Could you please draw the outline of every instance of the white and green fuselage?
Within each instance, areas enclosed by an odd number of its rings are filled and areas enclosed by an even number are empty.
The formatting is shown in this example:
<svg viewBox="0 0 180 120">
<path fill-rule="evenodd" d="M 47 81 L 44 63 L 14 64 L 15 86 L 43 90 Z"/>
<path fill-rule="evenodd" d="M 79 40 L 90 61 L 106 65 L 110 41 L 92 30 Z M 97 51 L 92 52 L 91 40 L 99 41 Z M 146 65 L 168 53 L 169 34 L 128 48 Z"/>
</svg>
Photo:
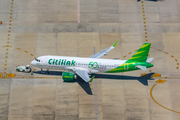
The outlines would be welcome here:
<svg viewBox="0 0 180 120">
<path fill-rule="evenodd" d="M 150 60 L 147 59 L 149 51 L 151 44 L 149 43 L 144 43 L 144 44 L 130 59 L 126 60 L 120 60 L 104 59 L 98 58 L 101 54 L 102 52 L 103 54 L 109 51 L 107 50 L 112 48 L 109 48 L 95 55 L 88 58 L 78 57 L 57 56 L 49 56 L 51 55 L 45 56 L 41 56 L 31 62 L 32 65 L 41 68 L 46 69 L 50 69 L 65 70 L 72 73 L 75 73 L 82 77 L 85 81 L 89 81 L 90 79 L 87 74 L 101 72 L 111 73 L 124 72 L 136 70 L 142 69 L 140 70 L 147 70 L 145 69 L 154 66 L 149 62 L 153 60 L 152 59 Z M 96 57 L 96 58 L 92 58 L 92 57 Z M 111 46 L 113 47 L 116 45 Z"/>
<path fill-rule="evenodd" d="M 37 58 L 41 60 L 40 62 L 36 62 L 36 66 L 34 63 L 34 66 L 41 68 L 48 69 L 65 70 L 66 70 L 71 67 L 78 67 L 87 69 L 90 73 L 103 72 L 107 72 L 122 65 L 127 61 L 125 60 L 116 60 L 104 59 L 88 58 L 76 57 L 58 56 L 40 56 L 42 57 Z M 123 67 L 125 68 L 123 69 L 128 70 L 128 65 Z"/>
</svg>

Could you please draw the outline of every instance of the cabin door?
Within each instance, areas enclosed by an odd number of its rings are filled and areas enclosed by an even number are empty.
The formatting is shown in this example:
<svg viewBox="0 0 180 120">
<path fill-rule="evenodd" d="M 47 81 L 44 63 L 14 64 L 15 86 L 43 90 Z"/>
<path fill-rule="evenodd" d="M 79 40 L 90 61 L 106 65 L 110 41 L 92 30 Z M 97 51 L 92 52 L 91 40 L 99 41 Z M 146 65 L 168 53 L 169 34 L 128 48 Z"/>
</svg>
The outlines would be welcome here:
<svg viewBox="0 0 180 120">
<path fill-rule="evenodd" d="M 128 70 L 128 63 L 125 63 L 124 66 L 124 70 Z"/>
</svg>

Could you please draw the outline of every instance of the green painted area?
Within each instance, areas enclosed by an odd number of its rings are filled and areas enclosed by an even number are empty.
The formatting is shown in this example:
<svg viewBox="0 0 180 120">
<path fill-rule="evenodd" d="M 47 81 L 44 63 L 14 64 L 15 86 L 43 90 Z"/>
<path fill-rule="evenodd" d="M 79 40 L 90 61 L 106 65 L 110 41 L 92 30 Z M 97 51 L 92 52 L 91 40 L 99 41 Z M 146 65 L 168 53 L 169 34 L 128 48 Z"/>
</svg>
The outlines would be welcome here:
<svg viewBox="0 0 180 120">
<path fill-rule="evenodd" d="M 133 63 L 125 63 L 118 67 L 108 71 L 105 73 L 113 73 L 122 72 L 126 72 L 135 70 L 139 70 L 140 69 L 136 67 L 137 65 L 144 66 L 147 68 L 149 68 L 153 66 L 153 64 L 144 62 L 135 62 Z"/>
<path fill-rule="evenodd" d="M 63 71 L 62 77 L 65 82 L 74 82 L 74 76 L 75 74 L 74 73 L 64 72 Z"/>
<path fill-rule="evenodd" d="M 136 67 L 137 65 L 142 66 L 146 66 L 144 67 L 148 68 L 153 66 L 153 64 L 149 63 L 146 62 L 148 55 L 151 44 L 152 43 L 144 43 L 144 44 L 132 57 L 123 64 L 122 65 L 115 68 L 111 70 L 105 72 L 108 73 L 113 73 L 122 72 L 126 72 L 135 70 L 139 70 L 140 69 Z"/>
<path fill-rule="evenodd" d="M 92 82 L 95 77 L 94 75 L 89 82 Z"/>
<path fill-rule="evenodd" d="M 113 47 L 115 47 L 118 41 L 118 39 L 113 45 Z"/>
<path fill-rule="evenodd" d="M 144 43 L 142 47 L 128 60 L 127 59 L 126 63 L 139 62 L 146 62 L 148 55 L 151 44 L 152 43 Z"/>
<path fill-rule="evenodd" d="M 97 68 L 98 67 L 98 63 L 96 62 L 89 62 L 89 66 L 87 67 L 92 68 Z"/>
<path fill-rule="evenodd" d="M 71 66 L 75 66 L 76 61 L 75 60 L 69 61 L 68 61 L 65 59 L 58 59 L 60 60 L 56 59 L 49 59 L 48 62 L 49 65 L 62 65 Z"/>
</svg>

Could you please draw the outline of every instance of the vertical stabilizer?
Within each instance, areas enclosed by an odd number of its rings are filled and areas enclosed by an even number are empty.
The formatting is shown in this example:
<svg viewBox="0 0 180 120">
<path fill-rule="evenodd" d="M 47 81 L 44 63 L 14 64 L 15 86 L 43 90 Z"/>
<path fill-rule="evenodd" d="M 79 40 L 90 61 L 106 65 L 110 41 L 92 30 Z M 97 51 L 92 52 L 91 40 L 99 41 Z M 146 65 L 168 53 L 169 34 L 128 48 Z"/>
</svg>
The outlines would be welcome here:
<svg viewBox="0 0 180 120">
<path fill-rule="evenodd" d="M 151 45 L 151 43 L 144 43 L 140 49 L 139 47 L 139 49 L 131 58 L 126 61 L 126 63 L 139 62 L 146 62 L 149 52 L 150 47 Z"/>
</svg>

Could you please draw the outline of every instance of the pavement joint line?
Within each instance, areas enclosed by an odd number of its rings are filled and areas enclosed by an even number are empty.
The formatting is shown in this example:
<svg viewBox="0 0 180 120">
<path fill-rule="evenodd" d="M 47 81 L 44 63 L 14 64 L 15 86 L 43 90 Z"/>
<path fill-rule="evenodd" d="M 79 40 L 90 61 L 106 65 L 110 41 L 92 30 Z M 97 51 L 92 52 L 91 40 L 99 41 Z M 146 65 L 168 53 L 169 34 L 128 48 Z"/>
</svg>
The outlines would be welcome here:
<svg viewBox="0 0 180 120">
<path fill-rule="evenodd" d="M 95 80 L 94 83 L 94 87 L 95 91 L 94 89 L 95 93 L 95 98 L 94 96 L 95 102 L 95 108 L 96 120 L 98 120 L 98 101 L 97 88 L 98 90 L 97 85 L 97 80 Z"/>
<path fill-rule="evenodd" d="M 18 75 L 11 73 L 7 74 L 5 71 L 4 74 L 9 75 L 9 74 L 13 74 L 15 78 L 20 78 L 18 77 L 27 78 L 39 78 L 50 79 L 54 79 L 58 78 L 62 79 L 62 76 L 60 77 L 55 76 L 54 78 L 54 76 L 50 77 L 40 77 L 30 76 Z M 159 80 L 164 79 L 180 79 L 180 77 L 163 77 L 155 76 L 151 78 L 156 79 L 161 79 Z M 1 73 L 0 73 L 0 76 L 3 74 Z M 34 72 L 36 70 L 35 68 Z M 11 76 L 12 78 L 12 75 Z M 6 77 L 5 76 L 5 78 L 6 78 Z M 8 78 L 9 78 L 9 77 L 8 76 Z M 1 78 L 1 77 L 0 77 L 0 78 Z"/>
<path fill-rule="evenodd" d="M 33 24 L 31 23 L 36 24 L 49 23 L 77 23 L 74 21 L 66 21 L 52 22 L 48 21 L 50 22 L 14 22 L 12 23 L 19 24 L 26 24 L 26 25 L 30 23 Z M 114 22 L 112 23 L 126 24 L 130 23 L 132 24 L 135 23 L 133 24 L 141 23 L 143 22 L 130 22 L 126 21 L 124 22 Z M 89 22 L 85 21 L 79 21 L 82 23 L 111 23 L 109 22 L 104 22 L 90 21 Z M 166 23 L 172 23 L 170 22 L 156 22 L 148 21 L 148 23 L 157 23 L 161 24 Z M 2 22 L 5 23 L 10 23 L 8 22 Z M 147 17 L 146 19 L 148 19 Z M 180 23 L 179 21 L 178 23 Z"/>
<path fill-rule="evenodd" d="M 79 24 L 80 22 L 80 0 L 77 0 L 77 18 Z"/>
<path fill-rule="evenodd" d="M 150 95 L 153 101 L 157 104 L 165 109 L 170 111 L 176 113 L 180 114 L 180 112 L 170 109 L 162 105 L 155 100 L 152 94 L 152 92 L 154 88 L 157 84 L 154 84 L 151 89 L 150 91 Z"/>
<path fill-rule="evenodd" d="M 61 77 L 54 76 L 56 77 L 52 76 L 54 77 L 39 77 L 31 76 L 17 75 L 13 74 L 17 77 L 15 78 L 19 77 L 28 78 L 41 78 L 50 79 L 54 79 L 58 78 L 62 79 L 62 75 Z M 180 77 L 153 77 L 151 78 L 158 79 L 180 79 Z"/>
</svg>

